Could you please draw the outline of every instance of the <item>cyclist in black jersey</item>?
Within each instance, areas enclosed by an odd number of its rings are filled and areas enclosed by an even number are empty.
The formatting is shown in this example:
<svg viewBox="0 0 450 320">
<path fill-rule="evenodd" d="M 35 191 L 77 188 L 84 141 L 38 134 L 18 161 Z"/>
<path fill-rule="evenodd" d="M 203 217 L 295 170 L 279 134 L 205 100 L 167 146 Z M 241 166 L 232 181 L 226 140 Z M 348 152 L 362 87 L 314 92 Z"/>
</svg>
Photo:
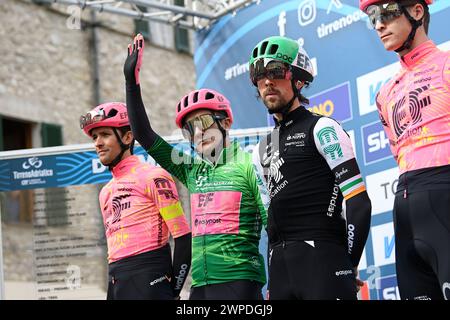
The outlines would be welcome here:
<svg viewBox="0 0 450 320">
<path fill-rule="evenodd" d="M 306 53 L 294 40 L 279 36 L 266 38 L 254 48 L 250 60 L 250 77 L 270 114 L 274 114 L 276 125 L 273 131 L 256 146 L 254 152 L 254 163 L 265 180 L 270 198 L 270 205 L 268 214 L 269 260 L 269 299 L 357 299 L 357 290 L 362 283 L 357 278 L 357 269 L 370 228 L 371 204 L 355 158 L 350 138 L 337 121 L 330 118 L 309 112 L 306 108 L 308 101 L 299 91 L 313 80 L 312 64 Z"/>
</svg>

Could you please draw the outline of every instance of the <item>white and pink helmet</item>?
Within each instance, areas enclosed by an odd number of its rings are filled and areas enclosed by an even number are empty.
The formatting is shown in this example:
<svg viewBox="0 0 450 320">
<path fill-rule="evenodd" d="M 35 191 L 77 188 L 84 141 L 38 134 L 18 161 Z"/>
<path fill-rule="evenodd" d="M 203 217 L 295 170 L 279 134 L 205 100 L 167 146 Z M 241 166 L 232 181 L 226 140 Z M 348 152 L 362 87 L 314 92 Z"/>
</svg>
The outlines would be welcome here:
<svg viewBox="0 0 450 320">
<path fill-rule="evenodd" d="M 116 128 L 130 125 L 128 117 L 126 105 L 120 102 L 110 102 L 99 105 L 85 115 L 80 117 L 80 127 L 84 130 L 85 134 L 91 137 L 91 130 L 98 127 L 112 127 Z"/>
<path fill-rule="evenodd" d="M 359 0 L 359 4 L 360 10 L 365 11 L 368 7 L 368 6 L 379 3 L 385 2 L 387 1 L 379 0 Z M 433 0 L 424 0 L 427 5 L 429 5 L 433 3 Z"/>
</svg>

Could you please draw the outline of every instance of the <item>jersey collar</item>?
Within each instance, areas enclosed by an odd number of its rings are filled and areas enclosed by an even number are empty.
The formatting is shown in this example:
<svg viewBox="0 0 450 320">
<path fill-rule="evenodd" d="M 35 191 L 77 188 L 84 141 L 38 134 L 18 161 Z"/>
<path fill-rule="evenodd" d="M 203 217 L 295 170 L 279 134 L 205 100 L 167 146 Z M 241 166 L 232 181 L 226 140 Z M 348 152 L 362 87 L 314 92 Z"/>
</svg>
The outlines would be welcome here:
<svg viewBox="0 0 450 320">
<path fill-rule="evenodd" d="M 277 127 L 281 126 L 282 127 L 288 127 L 293 123 L 304 116 L 307 112 L 309 112 L 302 103 L 299 107 L 292 111 L 287 114 L 283 119 L 279 121 L 274 117 L 275 122 L 276 126 Z"/>
<path fill-rule="evenodd" d="M 201 159 L 208 164 L 213 167 L 215 167 L 228 163 L 237 155 L 238 151 L 240 148 L 239 142 L 235 141 L 234 141 L 226 148 L 222 149 L 217 161 L 217 162 L 213 163 L 205 158 Z"/>
<path fill-rule="evenodd" d="M 113 167 L 112 172 L 113 177 L 115 178 L 119 178 L 129 173 L 132 167 L 134 167 L 139 164 L 140 164 L 140 161 L 138 157 L 134 155 L 131 155 L 120 161 L 117 165 Z"/>
<path fill-rule="evenodd" d="M 436 47 L 432 40 L 428 40 L 415 48 L 411 51 L 400 58 L 400 62 L 403 68 L 411 69 L 415 65 L 424 57 L 428 55 L 428 54 L 436 49 Z"/>
</svg>

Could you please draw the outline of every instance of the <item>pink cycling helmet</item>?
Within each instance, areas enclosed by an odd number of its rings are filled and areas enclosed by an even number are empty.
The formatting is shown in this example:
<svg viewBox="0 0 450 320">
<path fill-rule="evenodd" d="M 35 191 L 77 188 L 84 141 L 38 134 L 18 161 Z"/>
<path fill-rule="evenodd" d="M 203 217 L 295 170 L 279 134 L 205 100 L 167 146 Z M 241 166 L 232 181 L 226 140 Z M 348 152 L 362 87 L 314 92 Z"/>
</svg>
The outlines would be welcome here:
<svg viewBox="0 0 450 320">
<path fill-rule="evenodd" d="M 359 4 L 360 10 L 364 11 L 368 8 L 367 7 L 374 4 L 383 2 L 383 0 L 359 0 Z M 429 5 L 433 3 L 433 0 L 424 0 L 427 5 Z"/>
<path fill-rule="evenodd" d="M 191 92 L 187 95 L 182 98 L 177 105 L 176 114 L 176 125 L 180 128 L 182 128 L 183 118 L 189 113 L 196 110 L 203 109 L 207 109 L 215 111 L 224 111 L 230 119 L 232 124 L 233 118 L 230 102 L 223 95 L 214 90 L 210 89 L 199 89 Z"/>
<path fill-rule="evenodd" d="M 120 102 L 110 102 L 99 105 L 85 115 L 80 117 L 80 127 L 84 130 L 85 134 L 91 137 L 90 131 L 95 128 L 100 127 L 116 127 L 114 128 L 122 127 L 130 125 L 128 117 L 126 105 Z"/>
</svg>

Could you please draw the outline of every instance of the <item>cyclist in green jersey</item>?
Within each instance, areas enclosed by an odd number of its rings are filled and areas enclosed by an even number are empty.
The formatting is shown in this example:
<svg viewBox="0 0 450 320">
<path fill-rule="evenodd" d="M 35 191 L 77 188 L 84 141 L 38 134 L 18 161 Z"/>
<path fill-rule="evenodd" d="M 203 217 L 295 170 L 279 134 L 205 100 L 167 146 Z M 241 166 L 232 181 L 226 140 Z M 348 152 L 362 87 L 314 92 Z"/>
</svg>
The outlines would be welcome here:
<svg viewBox="0 0 450 320">
<path fill-rule="evenodd" d="M 141 96 L 139 75 L 144 49 L 144 38 L 137 34 L 132 44 L 128 46 L 128 55 L 124 67 L 128 113 L 133 133 L 136 139 L 158 163 L 188 188 L 190 194 L 192 239 L 192 286 L 190 299 L 262 299 L 261 290 L 266 281 L 264 260 L 258 249 L 262 225 L 266 226 L 267 207 L 266 195 L 261 196 L 259 188 L 262 183 L 253 166 L 251 154 L 245 152 L 240 149 L 238 142 L 231 142 L 228 133 L 232 123 L 233 117 L 229 101 L 221 94 L 216 91 L 208 89 L 195 90 L 182 98 L 176 108 L 176 125 L 183 129 L 183 133 L 189 140 L 197 155 L 182 154 L 154 132 L 150 125 Z"/>
</svg>

